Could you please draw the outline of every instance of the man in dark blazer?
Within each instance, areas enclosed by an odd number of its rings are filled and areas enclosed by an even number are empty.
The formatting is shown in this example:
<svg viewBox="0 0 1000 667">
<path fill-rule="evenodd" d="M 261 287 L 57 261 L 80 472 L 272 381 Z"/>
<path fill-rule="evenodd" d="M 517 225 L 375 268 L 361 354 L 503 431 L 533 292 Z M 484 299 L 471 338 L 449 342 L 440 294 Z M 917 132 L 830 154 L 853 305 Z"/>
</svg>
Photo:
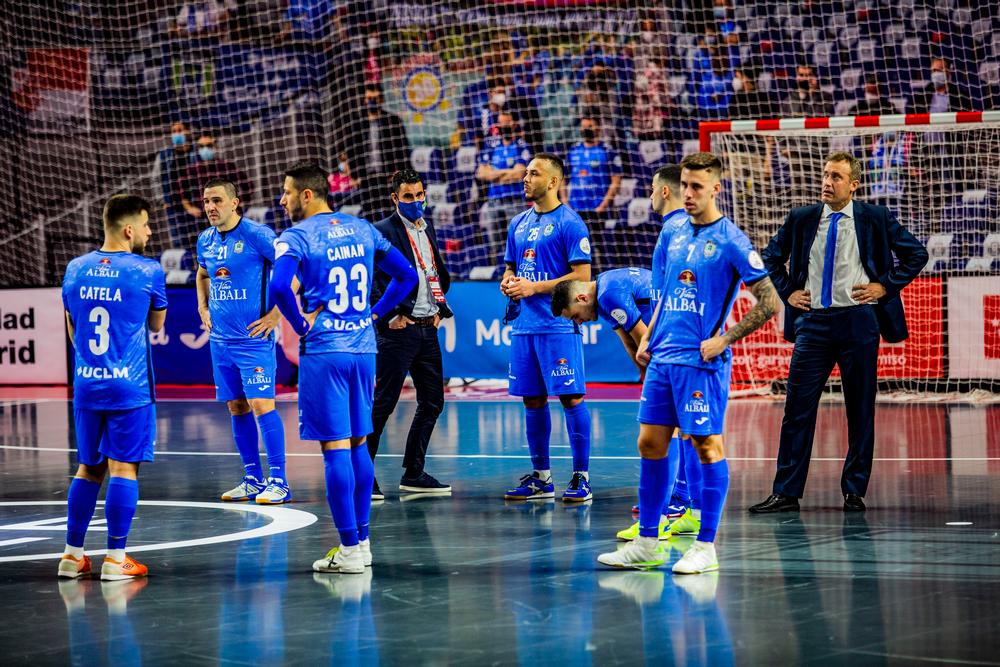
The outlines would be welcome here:
<svg viewBox="0 0 1000 667">
<path fill-rule="evenodd" d="M 888 342 L 900 342 L 908 336 L 900 293 L 920 272 L 929 258 L 925 247 L 899 223 L 887 208 L 851 200 L 861 180 L 861 162 L 848 153 L 833 153 L 824 164 L 821 203 L 792 210 L 763 253 L 763 260 L 775 287 L 785 304 L 785 338 L 795 344 L 789 370 L 788 387 L 773 492 L 765 501 L 749 508 L 752 513 L 798 511 L 808 472 L 819 400 L 835 363 L 840 367 L 847 416 L 849 448 L 841 479 L 845 511 L 863 511 L 873 458 L 875 397 L 877 389 L 877 365 L 880 334 Z"/>
<path fill-rule="evenodd" d="M 437 332 L 441 319 L 453 316 L 444 296 L 450 286 L 450 276 L 438 249 L 433 225 L 424 216 L 424 187 L 421 176 L 411 168 L 395 172 L 391 181 L 391 198 L 396 212 L 374 225 L 412 264 L 420 279 L 416 288 L 394 309 L 377 322 L 376 384 L 372 418 L 374 431 L 367 438 L 369 453 L 374 461 L 386 422 L 396 407 L 407 373 L 412 377 L 416 392 L 417 406 L 407 437 L 403 462 L 404 473 L 398 488 L 406 493 L 449 492 L 451 487 L 438 481 L 424 470 L 426 451 L 438 417 L 444 406 L 442 357 Z M 372 299 L 374 303 L 388 286 L 390 276 L 376 270 Z M 373 499 L 385 498 L 376 480 L 373 487 Z"/>
</svg>

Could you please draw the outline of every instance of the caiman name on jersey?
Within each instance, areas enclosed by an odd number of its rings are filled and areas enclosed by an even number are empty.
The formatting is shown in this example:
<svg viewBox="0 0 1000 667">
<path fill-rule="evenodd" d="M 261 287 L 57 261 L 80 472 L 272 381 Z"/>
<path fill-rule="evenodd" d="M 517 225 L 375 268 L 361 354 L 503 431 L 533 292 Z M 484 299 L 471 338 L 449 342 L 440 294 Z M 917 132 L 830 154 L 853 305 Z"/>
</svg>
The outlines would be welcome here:
<svg viewBox="0 0 1000 667">
<path fill-rule="evenodd" d="M 335 261 L 345 259 L 363 257 L 365 254 L 365 248 L 363 244 L 351 244 L 353 245 L 339 246 L 327 249 L 327 256 L 329 261 Z"/>
<path fill-rule="evenodd" d="M 103 287 L 87 286 L 85 285 L 80 287 L 80 298 L 86 300 L 115 301 L 122 302 L 122 297 L 120 288 Z"/>
</svg>

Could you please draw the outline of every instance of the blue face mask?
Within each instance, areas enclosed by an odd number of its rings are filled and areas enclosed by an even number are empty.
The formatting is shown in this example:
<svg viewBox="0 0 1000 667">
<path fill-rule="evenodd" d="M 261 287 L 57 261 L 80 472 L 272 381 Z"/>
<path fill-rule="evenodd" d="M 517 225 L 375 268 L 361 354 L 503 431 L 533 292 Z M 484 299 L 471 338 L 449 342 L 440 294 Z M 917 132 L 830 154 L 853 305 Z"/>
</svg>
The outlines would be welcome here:
<svg viewBox="0 0 1000 667">
<path fill-rule="evenodd" d="M 404 202 L 400 201 L 398 204 L 399 213 L 404 217 L 412 222 L 415 222 L 424 216 L 424 201 Z"/>
<path fill-rule="evenodd" d="M 215 155 L 214 149 L 210 147 L 201 147 L 198 151 L 199 158 L 204 161 L 209 161 L 213 159 Z"/>
<path fill-rule="evenodd" d="M 185 144 L 186 138 L 183 133 L 172 133 L 171 138 L 172 144 L 175 146 L 179 146 Z"/>
</svg>

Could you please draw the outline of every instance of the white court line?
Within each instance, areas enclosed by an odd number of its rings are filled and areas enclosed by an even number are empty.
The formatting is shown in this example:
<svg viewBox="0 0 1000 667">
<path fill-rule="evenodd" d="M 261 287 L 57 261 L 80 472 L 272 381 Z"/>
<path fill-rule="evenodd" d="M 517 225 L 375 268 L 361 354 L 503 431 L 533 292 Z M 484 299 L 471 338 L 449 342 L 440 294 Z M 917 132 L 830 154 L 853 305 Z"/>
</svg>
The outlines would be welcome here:
<svg viewBox="0 0 1000 667">
<path fill-rule="evenodd" d="M 1000 457 L 894 457 L 882 458 L 876 457 L 874 461 L 899 462 L 925 461 L 930 462 L 963 461 L 1000 461 Z M 500 459 L 523 460 L 527 454 L 510 455 L 506 454 L 427 454 L 426 458 L 453 459 Z M 154 455 L 163 456 L 239 456 L 238 452 L 171 451 L 158 451 Z M 76 452 L 75 448 L 34 447 L 24 446 L 0 445 L 0 449 L 22 450 L 29 451 L 69 453 Z M 590 460 L 640 460 L 640 456 L 621 456 L 591 455 Z M 776 457 L 726 457 L 732 461 L 763 462 L 774 462 Z M 286 452 L 286 457 L 321 457 L 320 453 Z M 811 461 L 844 462 L 842 457 L 813 457 Z M 389 458 L 402 458 L 404 454 L 380 453 L 378 457 Z M 549 458 L 561 460 L 572 460 L 572 456 L 553 455 Z"/>
<path fill-rule="evenodd" d="M 288 532 L 309 526 L 319 519 L 312 513 L 286 507 L 180 501 L 153 501 L 139 500 L 138 506 L 151 506 L 199 508 L 250 513 L 266 516 L 271 520 L 268 524 L 251 529 L 232 533 L 201 538 L 152 544 L 129 546 L 127 552 L 132 553 L 189 547 L 245 540 Z M 58 558 L 62 557 L 62 552 L 0 557 L 0 563 Z M 21 506 L 66 505 L 66 501 L 14 501 L 0 503 L 0 507 Z M 107 549 L 87 551 L 89 555 L 105 554 Z"/>
<path fill-rule="evenodd" d="M 0 541 L 0 547 L 4 546 L 8 546 L 27 543 L 38 541 L 43 541 L 50 538 L 44 537 L 39 538 L 37 537 L 23 537 L 13 539 Z"/>
</svg>

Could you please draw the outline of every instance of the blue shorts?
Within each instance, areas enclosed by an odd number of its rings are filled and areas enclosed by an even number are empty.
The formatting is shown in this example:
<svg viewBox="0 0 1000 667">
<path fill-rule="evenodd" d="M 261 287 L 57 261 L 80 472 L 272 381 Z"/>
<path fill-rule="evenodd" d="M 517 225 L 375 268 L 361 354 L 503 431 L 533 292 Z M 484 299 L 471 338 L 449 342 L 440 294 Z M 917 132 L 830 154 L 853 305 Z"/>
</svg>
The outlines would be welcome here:
<svg viewBox="0 0 1000 667">
<path fill-rule="evenodd" d="M 356 437 L 365 437 L 372 432 L 372 413 L 375 379 L 375 353 L 360 354 L 336 352 L 302 355 L 300 359 L 299 382 L 299 433 L 302 440 L 333 441 Z"/>
<path fill-rule="evenodd" d="M 570 395 L 582 395 L 586 393 L 582 336 L 574 333 L 560 334 L 524 334 L 511 336 L 511 349 L 508 375 L 510 395 L 524 397 Z"/>
<path fill-rule="evenodd" d="M 211 340 L 210 345 L 217 400 L 227 401 L 245 398 L 249 399 L 260 398 L 274 399 L 275 394 L 274 378 L 276 373 L 275 344 L 273 340 L 252 340 L 236 342 L 227 342 Z"/>
<path fill-rule="evenodd" d="M 103 463 L 106 458 L 122 462 L 153 462 L 156 433 L 156 415 L 155 402 L 144 406 L 126 410 L 93 410 L 74 406 L 74 416 L 78 461 L 83 464 L 93 466 Z"/>
<path fill-rule="evenodd" d="M 641 423 L 654 425 L 679 427 L 681 432 L 688 435 L 702 436 L 722 434 L 728 398 L 731 361 L 716 371 L 681 365 L 652 362 L 648 367 L 643 385 L 637 420 Z"/>
</svg>

